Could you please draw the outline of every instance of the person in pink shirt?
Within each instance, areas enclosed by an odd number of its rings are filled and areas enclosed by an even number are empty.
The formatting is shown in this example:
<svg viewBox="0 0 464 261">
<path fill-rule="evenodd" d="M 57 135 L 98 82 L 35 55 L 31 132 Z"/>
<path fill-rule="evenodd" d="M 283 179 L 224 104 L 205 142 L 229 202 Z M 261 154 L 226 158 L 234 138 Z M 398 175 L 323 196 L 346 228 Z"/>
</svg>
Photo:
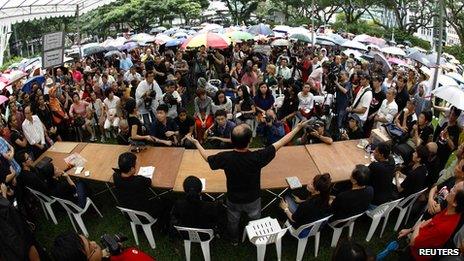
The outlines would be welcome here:
<svg viewBox="0 0 464 261">
<path fill-rule="evenodd" d="M 79 83 L 81 82 L 83 78 L 83 74 L 78 70 L 77 71 L 75 64 L 72 68 L 72 77 L 75 83 Z"/>
<path fill-rule="evenodd" d="M 246 68 L 245 66 L 245 72 L 241 79 L 241 84 L 247 85 L 251 90 L 252 94 L 252 96 L 254 96 L 256 92 L 255 90 L 255 86 L 258 80 L 258 78 L 255 72 L 252 71 L 252 68 L 247 66 Z"/>
<path fill-rule="evenodd" d="M 76 91 L 72 95 L 72 97 L 73 103 L 71 104 L 69 112 L 69 116 L 73 119 L 73 123 L 75 127 L 80 127 L 88 131 L 91 135 L 90 141 L 94 141 L 96 140 L 95 135 L 92 124 L 88 121 L 85 120 L 87 117 L 89 103 L 80 99 L 79 95 Z M 91 108 L 89 108 L 90 110 L 91 112 Z"/>
</svg>

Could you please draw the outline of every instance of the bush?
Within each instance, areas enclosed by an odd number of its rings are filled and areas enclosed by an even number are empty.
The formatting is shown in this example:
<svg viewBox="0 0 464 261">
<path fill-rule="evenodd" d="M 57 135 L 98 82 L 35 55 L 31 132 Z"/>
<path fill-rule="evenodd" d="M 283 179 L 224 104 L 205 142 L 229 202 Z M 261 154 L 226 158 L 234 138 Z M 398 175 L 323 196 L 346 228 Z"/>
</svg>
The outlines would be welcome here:
<svg viewBox="0 0 464 261">
<path fill-rule="evenodd" d="M 443 50 L 445 52 L 452 55 L 463 64 L 464 62 L 464 47 L 461 45 L 455 45 L 453 46 L 445 46 Z"/>
<path fill-rule="evenodd" d="M 13 56 L 15 57 L 10 57 L 9 59 L 4 61 L 3 65 L 0 67 L 0 71 L 2 71 L 6 69 L 11 65 L 15 63 L 21 62 L 20 61 L 24 58 L 17 56 Z"/>
<path fill-rule="evenodd" d="M 430 50 L 431 46 L 429 42 L 425 40 L 419 38 L 408 33 L 403 31 L 395 30 L 394 33 L 395 41 L 398 43 L 402 43 L 405 41 L 410 41 L 413 46 L 417 46 L 422 48 L 426 50 Z M 386 35 L 387 40 L 389 35 L 391 39 L 392 31 L 393 30 L 388 30 L 386 31 L 387 37 Z"/>
</svg>

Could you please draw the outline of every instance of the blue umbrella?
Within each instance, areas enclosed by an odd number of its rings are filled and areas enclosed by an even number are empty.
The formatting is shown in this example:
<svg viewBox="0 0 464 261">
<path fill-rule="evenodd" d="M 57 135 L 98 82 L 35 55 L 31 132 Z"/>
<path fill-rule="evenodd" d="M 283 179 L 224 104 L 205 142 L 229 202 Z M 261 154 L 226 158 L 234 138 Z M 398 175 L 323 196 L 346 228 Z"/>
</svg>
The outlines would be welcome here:
<svg viewBox="0 0 464 261">
<path fill-rule="evenodd" d="M 165 46 L 168 47 L 175 47 L 180 45 L 184 43 L 183 42 L 187 39 L 183 38 L 180 38 L 182 39 L 173 39 L 166 42 Z"/>
<path fill-rule="evenodd" d="M 266 35 L 264 36 L 270 35 L 274 33 L 271 28 L 268 25 L 261 23 L 260 24 L 252 26 L 248 29 L 248 32 L 257 35 Z"/>
<path fill-rule="evenodd" d="M 44 76 L 36 76 L 27 80 L 24 84 L 22 88 L 22 91 L 26 93 L 31 93 L 32 91 L 32 86 L 34 83 L 38 83 L 40 87 L 46 81 Z"/>
</svg>

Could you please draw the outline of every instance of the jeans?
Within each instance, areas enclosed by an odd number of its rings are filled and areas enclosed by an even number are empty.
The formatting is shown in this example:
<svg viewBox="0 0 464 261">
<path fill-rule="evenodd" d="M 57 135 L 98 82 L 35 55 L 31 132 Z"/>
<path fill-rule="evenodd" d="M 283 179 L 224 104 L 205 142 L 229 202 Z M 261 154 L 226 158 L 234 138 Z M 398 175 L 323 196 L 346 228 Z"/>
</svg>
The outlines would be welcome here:
<svg viewBox="0 0 464 261">
<path fill-rule="evenodd" d="M 337 126 L 339 129 L 345 127 L 344 124 L 343 120 L 345 119 L 345 116 L 347 112 L 345 111 L 347 110 L 340 110 L 339 112 L 338 110 Z"/>
<path fill-rule="evenodd" d="M 76 185 L 77 201 L 78 206 L 82 208 L 84 208 L 86 204 L 87 198 L 87 191 L 86 184 L 83 182 L 78 182 L 74 185 Z"/>
<path fill-rule="evenodd" d="M 239 238 L 239 223 L 242 211 L 246 213 L 249 219 L 254 220 L 259 219 L 261 215 L 261 198 L 259 198 L 251 203 L 241 204 L 233 203 L 228 200 L 227 203 L 227 212 L 228 226 L 228 230 L 233 241 L 237 242 Z"/>
</svg>

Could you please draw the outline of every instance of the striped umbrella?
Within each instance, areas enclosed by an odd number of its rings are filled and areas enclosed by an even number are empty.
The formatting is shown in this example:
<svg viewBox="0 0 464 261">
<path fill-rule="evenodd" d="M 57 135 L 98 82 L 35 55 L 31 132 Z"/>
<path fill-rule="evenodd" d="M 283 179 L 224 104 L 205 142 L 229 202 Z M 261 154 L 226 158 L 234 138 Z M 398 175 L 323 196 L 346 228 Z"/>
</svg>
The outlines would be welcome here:
<svg viewBox="0 0 464 261">
<path fill-rule="evenodd" d="M 183 43 L 181 47 L 182 49 L 189 48 L 195 48 L 199 47 L 204 46 L 208 48 L 223 49 L 227 48 L 231 43 L 228 37 L 219 34 L 208 32 L 206 33 L 201 33 L 190 37 Z"/>
</svg>

